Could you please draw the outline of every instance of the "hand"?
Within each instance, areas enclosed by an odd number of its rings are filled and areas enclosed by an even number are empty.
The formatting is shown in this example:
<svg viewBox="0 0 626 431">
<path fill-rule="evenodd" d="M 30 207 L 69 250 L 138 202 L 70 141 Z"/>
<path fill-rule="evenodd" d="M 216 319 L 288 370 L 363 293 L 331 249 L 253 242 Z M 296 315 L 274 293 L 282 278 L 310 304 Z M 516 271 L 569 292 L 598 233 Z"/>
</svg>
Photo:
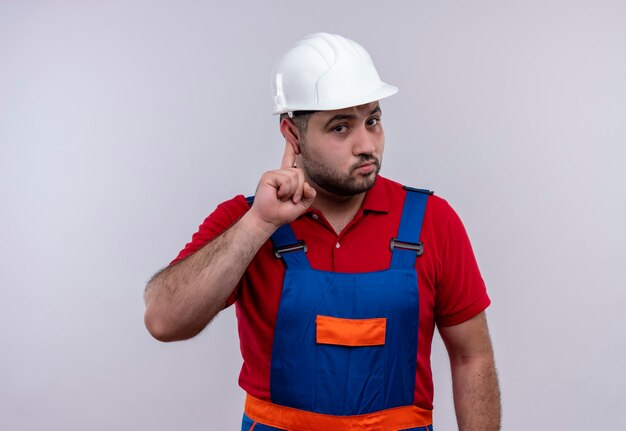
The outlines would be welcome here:
<svg viewBox="0 0 626 431">
<path fill-rule="evenodd" d="M 312 204 L 317 192 L 305 181 L 303 169 L 295 167 L 296 154 L 293 146 L 286 142 L 280 169 L 264 173 L 259 182 L 255 196 L 255 200 L 250 212 L 264 223 L 271 225 L 271 229 L 274 230 L 283 225 L 289 223 L 305 212 Z"/>
</svg>

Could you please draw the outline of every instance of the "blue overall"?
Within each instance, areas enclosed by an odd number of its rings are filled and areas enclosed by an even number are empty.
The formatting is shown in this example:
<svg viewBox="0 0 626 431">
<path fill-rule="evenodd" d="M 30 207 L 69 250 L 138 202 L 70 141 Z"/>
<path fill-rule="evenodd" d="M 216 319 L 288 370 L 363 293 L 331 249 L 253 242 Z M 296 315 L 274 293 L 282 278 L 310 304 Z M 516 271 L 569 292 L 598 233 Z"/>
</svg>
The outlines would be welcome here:
<svg viewBox="0 0 626 431">
<path fill-rule="evenodd" d="M 419 310 L 417 274 L 415 269 L 416 257 L 421 254 L 420 232 L 429 191 L 406 188 L 407 192 L 397 237 L 391 241 L 392 253 L 390 268 L 382 271 L 362 273 L 337 273 L 312 269 L 303 248 L 292 249 L 299 243 L 289 225 L 284 225 L 275 232 L 271 239 L 286 267 L 283 289 L 275 329 L 271 362 L 270 389 L 272 403 L 312 412 L 341 416 L 366 414 L 396 407 L 413 405 L 415 387 Z M 318 343 L 316 337 L 316 320 L 320 316 L 343 319 L 386 319 L 383 345 L 350 346 Z M 252 423 L 245 415 L 242 430 L 248 431 Z M 255 431 L 277 429 L 257 423 Z M 411 430 L 433 429 L 424 427 Z"/>
</svg>

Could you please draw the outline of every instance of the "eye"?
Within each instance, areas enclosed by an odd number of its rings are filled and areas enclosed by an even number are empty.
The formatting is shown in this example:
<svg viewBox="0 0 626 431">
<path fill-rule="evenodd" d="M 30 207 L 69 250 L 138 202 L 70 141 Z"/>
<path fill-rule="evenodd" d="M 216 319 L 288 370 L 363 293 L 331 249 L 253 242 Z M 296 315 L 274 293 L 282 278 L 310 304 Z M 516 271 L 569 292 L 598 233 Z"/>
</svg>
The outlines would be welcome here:
<svg viewBox="0 0 626 431">
<path fill-rule="evenodd" d="M 366 121 L 367 126 L 371 127 L 375 126 L 379 123 L 380 119 L 378 118 L 371 118 Z"/>
<path fill-rule="evenodd" d="M 347 131 L 347 126 L 345 125 L 340 125 L 333 127 L 333 129 L 332 130 L 337 133 L 343 133 Z"/>
</svg>

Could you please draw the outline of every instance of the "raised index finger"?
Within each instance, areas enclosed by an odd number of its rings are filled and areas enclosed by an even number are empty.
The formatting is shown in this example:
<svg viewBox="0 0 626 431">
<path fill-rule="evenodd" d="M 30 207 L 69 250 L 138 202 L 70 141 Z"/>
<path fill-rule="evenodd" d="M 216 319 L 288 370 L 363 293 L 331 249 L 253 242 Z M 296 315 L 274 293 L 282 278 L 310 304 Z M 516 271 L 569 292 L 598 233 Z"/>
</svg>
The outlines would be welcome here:
<svg viewBox="0 0 626 431">
<path fill-rule="evenodd" d="M 294 168 L 296 159 L 296 154 L 294 149 L 292 145 L 287 141 L 285 141 L 285 148 L 281 163 L 281 169 Z"/>
</svg>

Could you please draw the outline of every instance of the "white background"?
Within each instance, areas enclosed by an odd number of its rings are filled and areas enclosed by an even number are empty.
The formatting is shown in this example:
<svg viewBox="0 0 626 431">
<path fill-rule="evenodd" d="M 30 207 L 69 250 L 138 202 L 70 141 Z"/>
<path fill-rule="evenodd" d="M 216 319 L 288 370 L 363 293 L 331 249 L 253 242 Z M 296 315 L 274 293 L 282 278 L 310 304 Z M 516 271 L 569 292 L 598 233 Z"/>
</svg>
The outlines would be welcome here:
<svg viewBox="0 0 626 431">
<path fill-rule="evenodd" d="M 432 188 L 454 206 L 466 224 L 493 301 L 489 316 L 503 393 L 504 430 L 546 429 L 551 430 L 622 429 L 625 397 L 626 213 L 626 3 L 619 1 L 533 0 L 521 1 L 308 1 L 211 2 L 207 1 L 0 1 L 0 428 L 4 430 L 239 430 L 243 395 L 236 383 L 240 360 L 233 309 L 226 310 L 205 332 L 190 341 L 161 345 L 143 327 L 143 288 L 149 277 L 177 254 L 206 215 L 221 201 L 238 193 L 251 194 L 262 171 L 277 167 L 283 150 L 276 118 L 271 116 L 270 71 L 275 59 L 294 42 L 314 31 L 336 32 L 362 43 L 370 52 L 384 81 L 399 87 L 401 92 L 382 103 L 387 142 L 383 175 L 414 186 Z M 436 430 L 455 430 L 447 358 L 438 340 L 433 357 L 436 382 Z"/>
</svg>

